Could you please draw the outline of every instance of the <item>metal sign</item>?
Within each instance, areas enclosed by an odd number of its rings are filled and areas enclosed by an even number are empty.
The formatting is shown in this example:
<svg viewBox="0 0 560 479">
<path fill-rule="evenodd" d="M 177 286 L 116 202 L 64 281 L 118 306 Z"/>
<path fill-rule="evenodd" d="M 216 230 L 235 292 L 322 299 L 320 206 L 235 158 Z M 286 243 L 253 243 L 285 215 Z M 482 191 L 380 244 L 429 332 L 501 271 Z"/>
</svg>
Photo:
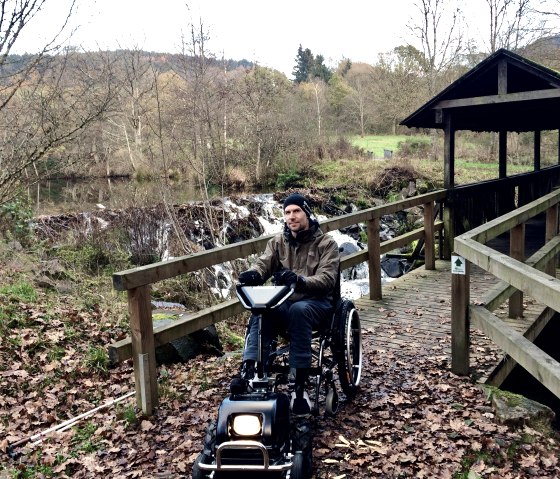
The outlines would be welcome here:
<svg viewBox="0 0 560 479">
<path fill-rule="evenodd" d="M 466 261 L 463 257 L 456 255 L 452 255 L 451 260 L 451 270 L 452 274 L 456 274 L 465 275 L 466 273 Z"/>
</svg>

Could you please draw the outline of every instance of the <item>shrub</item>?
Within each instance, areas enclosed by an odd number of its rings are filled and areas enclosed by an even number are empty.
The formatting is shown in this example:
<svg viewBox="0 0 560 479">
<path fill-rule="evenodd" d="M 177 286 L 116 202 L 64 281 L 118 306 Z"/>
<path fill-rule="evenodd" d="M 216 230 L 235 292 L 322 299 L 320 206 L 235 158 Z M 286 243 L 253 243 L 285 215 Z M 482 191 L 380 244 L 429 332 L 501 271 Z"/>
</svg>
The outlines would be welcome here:
<svg viewBox="0 0 560 479">
<path fill-rule="evenodd" d="M 0 204 L 0 235 L 4 236 L 7 239 L 14 239 L 24 243 L 28 243 L 32 236 L 31 231 L 30 224 L 33 214 L 32 209 L 28 203 L 18 199 L 8 203 Z"/>
<path fill-rule="evenodd" d="M 383 197 L 387 197 L 392 193 L 397 193 L 404 187 L 408 186 L 409 182 L 414 181 L 422 176 L 411 166 L 407 165 L 405 166 L 391 166 L 377 173 L 370 182 L 369 187 L 374 195 L 379 195 Z"/>
<path fill-rule="evenodd" d="M 301 186 L 302 180 L 301 176 L 298 172 L 292 171 L 291 172 L 281 173 L 278 174 L 276 182 L 276 188 L 281 189 L 285 189 L 297 187 Z"/>
<path fill-rule="evenodd" d="M 244 190 L 247 184 L 247 177 L 245 173 L 241 169 L 233 167 L 234 168 L 229 168 L 226 172 L 225 179 L 225 183 L 227 187 L 237 190 Z"/>
<path fill-rule="evenodd" d="M 416 138 L 412 138 L 398 143 L 398 153 L 399 157 L 404 158 L 426 158 L 430 156 L 431 149 L 431 145 L 428 139 L 422 140 Z"/>
<path fill-rule="evenodd" d="M 109 360 L 108 356 L 104 348 L 100 347 L 91 347 L 88 352 L 85 361 L 85 365 L 87 368 L 95 370 L 103 374 L 107 373 L 108 370 Z"/>
</svg>

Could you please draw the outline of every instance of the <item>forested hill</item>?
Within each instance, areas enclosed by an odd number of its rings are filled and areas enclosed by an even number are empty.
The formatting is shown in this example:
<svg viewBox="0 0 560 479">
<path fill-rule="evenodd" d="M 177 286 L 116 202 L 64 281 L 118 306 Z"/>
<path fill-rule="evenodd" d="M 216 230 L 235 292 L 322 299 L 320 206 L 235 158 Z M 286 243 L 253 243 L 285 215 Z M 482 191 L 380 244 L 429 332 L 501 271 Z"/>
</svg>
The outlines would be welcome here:
<svg viewBox="0 0 560 479">
<path fill-rule="evenodd" d="M 180 54 L 174 53 L 143 51 L 145 50 L 135 50 L 138 57 L 151 63 L 160 72 L 165 72 L 170 70 L 179 68 L 184 61 L 184 57 Z M 38 54 L 23 53 L 25 54 L 11 54 L 7 56 L 5 61 L 1 66 L 1 73 L 0 80 L 4 83 L 11 77 L 20 73 L 25 67 L 30 65 L 38 59 Z M 123 55 L 130 54 L 131 50 L 122 49 L 111 51 L 83 52 L 77 49 L 67 49 L 55 55 L 45 55 L 44 57 L 47 63 L 64 57 L 73 58 L 67 54 L 72 53 L 74 59 L 76 56 L 86 59 L 96 55 L 103 57 L 111 61 L 117 61 Z M 218 67 L 227 71 L 235 70 L 239 68 L 246 69 L 250 69 L 255 65 L 251 61 L 244 59 L 239 60 L 219 58 L 211 56 L 207 58 L 208 66 Z M 46 67 L 42 69 L 45 71 Z"/>
</svg>

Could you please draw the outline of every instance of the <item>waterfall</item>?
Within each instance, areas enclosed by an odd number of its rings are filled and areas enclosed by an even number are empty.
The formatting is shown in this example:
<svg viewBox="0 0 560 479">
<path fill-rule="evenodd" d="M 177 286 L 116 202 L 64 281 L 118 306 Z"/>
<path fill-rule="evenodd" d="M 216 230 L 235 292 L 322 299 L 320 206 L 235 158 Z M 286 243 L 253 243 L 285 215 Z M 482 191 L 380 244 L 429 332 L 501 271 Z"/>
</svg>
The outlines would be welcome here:
<svg viewBox="0 0 560 479">
<path fill-rule="evenodd" d="M 223 198 L 222 203 L 213 202 L 209 204 L 196 202 L 174 206 L 180 225 L 184 227 L 184 233 L 188 240 L 202 248 L 220 247 L 227 243 L 245 240 L 261 235 L 265 236 L 282 232 L 284 225 L 282 204 L 274 199 L 274 194 L 268 193 Z M 52 239 L 63 235 L 71 227 L 81 227 L 86 236 L 92 234 L 97 230 L 103 230 L 111 228 L 124 228 L 128 235 L 130 242 L 127 246 L 132 254 L 150 255 L 155 254 L 164 261 L 174 258 L 171 245 L 173 229 L 161 205 L 151 207 L 120 210 L 99 209 L 95 212 L 37 217 L 34 221 L 33 226 L 39 236 Z M 342 271 L 341 290 L 344 297 L 351 299 L 356 299 L 369 293 L 368 266 L 365 262 Z M 232 262 L 212 266 L 208 283 L 214 294 L 222 300 L 230 299 L 232 287 L 237 275 Z M 358 234 L 363 225 L 357 228 L 347 228 L 342 231 L 333 231 L 328 233 L 335 239 L 341 250 L 342 256 L 357 252 L 362 247 L 358 240 Z M 398 219 L 386 217 L 380 223 L 380 239 L 385 240 L 395 237 L 394 229 L 398 227 Z M 205 208 L 213 208 L 217 217 L 224 217 L 219 230 L 209 233 Z M 382 271 L 382 283 L 393 280 Z M 320 223 L 328 219 L 320 214 L 317 218 Z M 254 258 L 248 258 L 248 267 Z"/>
<path fill-rule="evenodd" d="M 257 204 L 254 208 L 259 211 L 258 219 L 263 228 L 263 235 L 275 234 L 282 231 L 284 224 L 282 205 L 273 199 L 273 194 L 263 194 L 250 197 L 252 201 Z M 369 271 L 367 263 L 363 262 L 346 270 L 342 271 L 341 280 L 341 295 L 348 299 L 356 299 L 369 294 Z M 230 287 L 233 283 L 231 265 L 222 264 L 214 266 L 216 278 L 222 278 L 214 288 L 213 292 L 223 299 L 228 299 L 230 295 Z M 337 231 L 332 231 L 328 233 L 333 237 L 341 250 L 341 256 L 353 253 L 361 249 L 357 240 L 351 236 Z M 231 219 L 243 218 L 249 216 L 249 210 L 246 206 L 234 204 L 230 199 L 225 199 L 223 204 L 227 204 Z M 383 284 L 394 280 L 389 277 L 381 269 L 381 280 Z M 382 229 L 385 237 L 393 237 L 389 227 L 383 224 Z M 328 218 L 320 215 L 316 218 L 320 223 Z"/>
</svg>

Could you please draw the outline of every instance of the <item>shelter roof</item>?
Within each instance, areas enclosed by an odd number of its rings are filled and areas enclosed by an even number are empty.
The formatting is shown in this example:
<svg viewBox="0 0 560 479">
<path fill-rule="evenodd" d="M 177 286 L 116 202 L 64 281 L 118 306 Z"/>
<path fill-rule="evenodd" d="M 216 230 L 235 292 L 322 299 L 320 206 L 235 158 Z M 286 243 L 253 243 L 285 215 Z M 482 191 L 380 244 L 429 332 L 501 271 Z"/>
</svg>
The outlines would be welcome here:
<svg viewBox="0 0 560 479">
<path fill-rule="evenodd" d="M 552 130 L 560 128 L 560 74 L 552 70 L 505 49 L 500 49 L 473 68 L 401 122 L 401 125 L 420 128 L 444 128 L 444 117 L 449 114 L 455 130 L 485 131 L 525 131 Z"/>
</svg>

